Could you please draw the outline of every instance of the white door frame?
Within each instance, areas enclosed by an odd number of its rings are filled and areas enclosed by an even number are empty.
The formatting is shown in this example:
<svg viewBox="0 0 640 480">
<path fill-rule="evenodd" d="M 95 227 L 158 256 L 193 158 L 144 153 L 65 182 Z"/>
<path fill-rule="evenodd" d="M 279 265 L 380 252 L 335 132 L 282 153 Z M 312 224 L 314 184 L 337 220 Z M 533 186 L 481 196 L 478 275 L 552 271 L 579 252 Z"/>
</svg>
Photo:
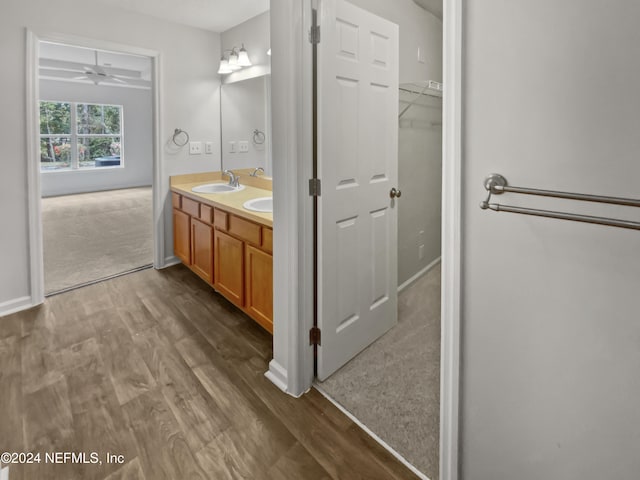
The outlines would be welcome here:
<svg viewBox="0 0 640 480">
<path fill-rule="evenodd" d="M 443 80 L 444 84 L 443 107 L 443 116 L 442 255 L 441 337 L 440 426 L 440 480 L 458 480 L 459 466 L 459 385 L 460 363 L 461 267 L 461 245 L 462 141 L 462 0 L 444 0 L 443 33 Z"/>
<path fill-rule="evenodd" d="M 28 192 L 30 275 L 31 307 L 44 302 L 44 276 L 43 233 L 41 207 L 41 184 L 39 162 L 39 84 L 38 72 L 39 50 L 39 41 L 45 41 L 63 43 L 87 48 L 107 50 L 150 57 L 152 60 L 153 146 L 153 255 L 155 268 L 164 267 L 164 228 L 163 201 L 160 189 L 162 176 L 161 168 L 162 148 L 160 140 L 161 125 L 160 120 L 161 91 L 160 72 L 161 57 L 159 52 L 122 44 L 51 32 L 37 32 L 27 29 L 26 72 L 27 160 Z"/>
<path fill-rule="evenodd" d="M 274 332 L 274 356 L 281 355 L 281 360 L 274 358 L 268 376 L 287 393 L 298 396 L 312 386 L 313 370 L 306 333 L 310 327 L 310 299 L 312 295 L 308 260 L 312 254 L 312 239 L 305 188 L 309 175 L 311 157 L 309 132 L 311 113 L 311 103 L 308 99 L 311 88 L 311 79 L 308 71 L 311 53 L 308 47 L 309 13 L 316 0 L 293 2 L 285 0 L 272 0 L 272 5 L 288 18 L 288 23 L 280 26 L 289 31 L 281 32 L 284 40 L 291 40 L 290 46 L 284 41 L 280 45 L 294 60 L 281 67 L 287 70 L 278 77 L 281 82 L 286 77 L 286 95 L 278 100 L 291 104 L 286 116 L 288 134 L 274 132 L 274 144 L 280 142 L 286 145 L 278 155 L 274 155 L 274 168 L 290 175 L 278 181 L 274 193 L 274 201 L 283 220 L 279 227 L 289 242 L 290 251 L 283 251 L 281 257 L 275 252 L 276 263 L 282 265 L 274 275 L 275 299 L 287 304 L 275 319 Z M 440 480 L 458 480 L 460 337 L 461 228 L 461 199 L 462 51 L 462 0 L 444 0 L 444 36 L 443 163 L 442 258 L 442 326 L 441 349 Z M 295 298 L 287 297 L 287 292 L 297 291 Z"/>
</svg>

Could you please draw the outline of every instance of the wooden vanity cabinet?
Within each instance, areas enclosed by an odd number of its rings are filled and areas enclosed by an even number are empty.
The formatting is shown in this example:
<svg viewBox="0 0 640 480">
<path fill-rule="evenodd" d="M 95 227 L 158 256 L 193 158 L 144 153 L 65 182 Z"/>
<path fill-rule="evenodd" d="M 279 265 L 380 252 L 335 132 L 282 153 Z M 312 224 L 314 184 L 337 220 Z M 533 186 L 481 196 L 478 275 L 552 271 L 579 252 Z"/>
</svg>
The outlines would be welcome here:
<svg viewBox="0 0 640 480">
<path fill-rule="evenodd" d="M 214 242 L 212 226 L 192 217 L 190 222 L 191 226 L 191 269 L 208 283 L 213 285 L 213 248 Z"/>
<path fill-rule="evenodd" d="M 191 265 L 191 256 L 190 258 L 191 246 L 190 216 L 187 214 L 175 208 L 173 210 L 173 224 L 174 246 L 174 253 L 185 265 Z"/>
<path fill-rule="evenodd" d="M 172 197 L 173 209 L 174 253 L 187 266 L 229 300 L 241 309 L 269 332 L 273 333 L 273 288 L 272 229 L 247 219 L 193 200 L 173 192 Z"/>
<path fill-rule="evenodd" d="M 215 258 L 214 287 L 228 299 L 240 308 L 244 308 L 244 276 L 243 272 L 244 258 L 244 243 L 240 240 L 233 237 L 217 229 L 214 232 Z"/>
<path fill-rule="evenodd" d="M 174 253 L 180 260 L 208 283 L 213 283 L 213 229 L 211 225 L 211 207 L 204 205 L 172 192 L 173 214 Z M 207 224 L 206 209 L 209 209 L 209 219 Z"/>
<path fill-rule="evenodd" d="M 227 298 L 242 309 L 268 331 L 273 333 L 273 310 L 272 235 L 272 229 L 217 208 L 214 211 L 214 243 L 215 247 L 214 276 L 214 287 Z"/>
<path fill-rule="evenodd" d="M 273 329 L 273 279 L 272 256 L 265 252 L 247 244 L 245 248 L 245 309 L 247 313 L 265 328 L 272 333 Z"/>
</svg>

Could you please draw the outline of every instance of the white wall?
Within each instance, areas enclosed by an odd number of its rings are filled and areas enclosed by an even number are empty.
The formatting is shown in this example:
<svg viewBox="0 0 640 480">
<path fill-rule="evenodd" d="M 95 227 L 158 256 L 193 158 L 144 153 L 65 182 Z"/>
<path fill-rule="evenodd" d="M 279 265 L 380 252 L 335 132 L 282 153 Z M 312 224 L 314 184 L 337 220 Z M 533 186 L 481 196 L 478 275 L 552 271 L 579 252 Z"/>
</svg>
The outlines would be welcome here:
<svg viewBox="0 0 640 480">
<path fill-rule="evenodd" d="M 41 191 L 43 197 L 151 185 L 153 180 L 153 114 L 152 94 L 151 90 L 76 83 L 42 79 L 40 83 L 40 99 L 44 100 L 119 105 L 123 106 L 122 168 L 105 168 L 70 171 L 54 171 L 41 173 Z"/>
<path fill-rule="evenodd" d="M 419 80 L 431 80 L 442 81 L 442 21 L 418 6 L 411 0 L 348 0 L 349 2 L 399 25 L 400 29 L 400 84 Z M 423 52 L 422 59 L 423 63 L 418 60 L 418 48 Z"/>
<path fill-rule="evenodd" d="M 215 170 L 220 168 L 219 143 L 219 78 L 216 74 L 220 49 L 219 34 L 178 25 L 153 18 L 79 0 L 24 0 L 3 3 L 3 13 L 0 17 L 0 63 L 3 67 L 3 73 L 0 77 L 0 96 L 3 107 L 0 111 L 0 134 L 4 150 L 0 159 L 3 187 L 0 191 L 0 219 L 3 225 L 0 254 L 0 311 L 10 308 L 15 300 L 30 296 L 28 243 L 27 179 L 25 93 L 26 81 L 25 77 L 26 27 L 38 33 L 59 33 L 153 50 L 161 53 L 161 69 L 162 101 L 158 108 L 161 121 L 160 139 L 165 148 L 156 154 L 163 181 L 158 187 L 165 197 L 164 208 L 166 257 L 172 257 L 171 209 L 169 191 L 169 175 Z M 181 128 L 189 132 L 192 140 L 213 140 L 215 144 L 213 155 L 189 156 L 186 148 L 176 151 L 168 147 L 168 142 L 175 128 Z"/>
<path fill-rule="evenodd" d="M 261 167 L 267 169 L 267 159 L 269 151 L 270 136 L 267 119 L 268 109 L 267 102 L 269 98 L 268 91 L 268 76 L 262 76 L 238 82 L 226 84 L 221 87 L 222 157 L 223 169 L 236 169 Z M 239 152 L 239 141 L 248 141 L 249 150 L 245 152 Z M 256 138 L 257 142 L 254 142 L 254 130 L 258 130 L 264 133 L 263 143 L 259 143 L 260 138 Z M 235 142 L 235 152 L 231 152 L 230 141 Z"/>
<path fill-rule="evenodd" d="M 639 198 L 640 64 L 638 60 L 640 2 L 585 0 L 523 0 L 516 2 L 489 0 L 465 2 L 464 37 L 463 232 L 461 423 L 461 478 L 468 480 L 516 479 L 521 480 L 557 479 L 568 480 L 625 479 L 638 478 L 640 433 L 640 347 L 640 232 L 480 210 L 477 204 L 487 195 L 482 185 L 485 174 L 502 172 L 513 185 Z M 640 220 L 638 209 L 594 205 L 505 194 L 494 201 Z"/>
<path fill-rule="evenodd" d="M 426 268 L 441 256 L 442 163 L 442 99 L 424 96 L 406 112 L 399 123 L 399 184 L 403 195 L 398 202 L 398 282 L 400 286 Z M 416 96 L 400 91 L 400 100 L 411 101 Z M 405 108 L 408 103 L 400 102 L 400 109 Z"/>
</svg>

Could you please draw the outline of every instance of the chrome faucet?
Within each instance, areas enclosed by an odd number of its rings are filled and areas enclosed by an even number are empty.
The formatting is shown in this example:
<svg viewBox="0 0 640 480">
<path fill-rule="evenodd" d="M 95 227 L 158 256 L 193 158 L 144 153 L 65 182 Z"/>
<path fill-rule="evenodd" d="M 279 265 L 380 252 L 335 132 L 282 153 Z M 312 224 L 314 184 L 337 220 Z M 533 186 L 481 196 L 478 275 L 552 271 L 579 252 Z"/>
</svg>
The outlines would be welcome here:
<svg viewBox="0 0 640 480">
<path fill-rule="evenodd" d="M 228 169 L 223 170 L 223 175 L 225 175 L 229 176 L 229 185 L 235 188 L 238 188 L 240 184 L 239 183 L 239 175 L 233 174 L 235 173 Z"/>
<path fill-rule="evenodd" d="M 264 176 L 265 171 L 263 167 L 258 167 L 254 169 L 254 170 L 250 175 L 250 176 L 255 177 L 257 177 L 257 174 L 260 170 Z"/>
</svg>

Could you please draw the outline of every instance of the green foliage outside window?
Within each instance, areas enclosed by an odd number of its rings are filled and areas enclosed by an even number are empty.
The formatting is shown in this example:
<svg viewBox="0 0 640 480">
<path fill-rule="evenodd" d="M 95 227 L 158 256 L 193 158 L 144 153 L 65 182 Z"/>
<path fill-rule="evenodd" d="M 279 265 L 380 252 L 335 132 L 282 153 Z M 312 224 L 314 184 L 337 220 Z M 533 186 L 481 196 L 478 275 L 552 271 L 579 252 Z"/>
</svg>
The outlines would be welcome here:
<svg viewBox="0 0 640 480">
<path fill-rule="evenodd" d="M 121 156 L 121 126 L 122 107 L 118 106 L 93 104 L 40 101 L 41 167 L 42 171 L 72 168 L 75 159 L 75 168 L 92 168 L 96 166 L 95 159 L 102 157 Z M 77 145 L 77 153 L 72 152 L 72 137 Z M 72 129 L 72 108 L 75 108 L 75 124 Z"/>
</svg>

